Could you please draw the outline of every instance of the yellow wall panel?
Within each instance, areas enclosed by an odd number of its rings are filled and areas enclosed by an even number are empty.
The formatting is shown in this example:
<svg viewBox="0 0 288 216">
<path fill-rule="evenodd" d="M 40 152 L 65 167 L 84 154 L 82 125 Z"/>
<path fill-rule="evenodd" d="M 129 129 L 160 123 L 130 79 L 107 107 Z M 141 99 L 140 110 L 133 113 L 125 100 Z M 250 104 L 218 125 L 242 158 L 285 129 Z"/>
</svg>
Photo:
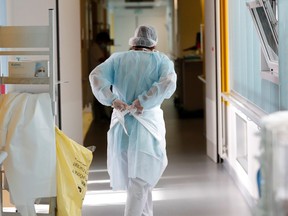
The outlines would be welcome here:
<svg viewBox="0 0 288 216">
<path fill-rule="evenodd" d="M 221 91 L 224 92 L 229 92 L 229 47 L 228 28 L 228 0 L 224 0 L 220 1 L 220 31 L 221 51 Z"/>
</svg>

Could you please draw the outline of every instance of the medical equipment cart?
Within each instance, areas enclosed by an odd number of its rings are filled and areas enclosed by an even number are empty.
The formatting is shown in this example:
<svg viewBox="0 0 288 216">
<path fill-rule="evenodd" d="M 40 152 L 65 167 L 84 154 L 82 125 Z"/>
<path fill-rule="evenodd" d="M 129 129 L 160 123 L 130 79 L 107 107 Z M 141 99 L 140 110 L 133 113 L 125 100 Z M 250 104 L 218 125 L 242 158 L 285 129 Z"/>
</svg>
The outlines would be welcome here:
<svg viewBox="0 0 288 216">
<path fill-rule="evenodd" d="M 56 102 L 57 88 L 58 83 L 56 83 L 57 59 L 56 24 L 54 10 L 50 8 L 49 13 L 49 25 L 45 26 L 0 26 L 0 56 L 37 56 L 39 57 L 44 56 L 49 59 L 48 62 L 48 66 L 49 76 L 45 77 L 36 77 L 28 78 L 3 76 L 0 73 L 0 85 L 9 84 L 20 84 L 31 85 L 35 84 L 48 86 L 52 104 L 52 108 L 55 124 L 57 124 L 58 118 Z M 49 197 L 49 213 L 37 213 L 37 215 L 54 216 L 56 215 L 56 197 Z M 3 212 L 3 188 L 0 191 L 0 215 L 9 216 L 9 215 L 14 216 L 21 214 L 17 212 Z M 0 178 L 0 183 L 2 187 L 2 178 Z"/>
</svg>

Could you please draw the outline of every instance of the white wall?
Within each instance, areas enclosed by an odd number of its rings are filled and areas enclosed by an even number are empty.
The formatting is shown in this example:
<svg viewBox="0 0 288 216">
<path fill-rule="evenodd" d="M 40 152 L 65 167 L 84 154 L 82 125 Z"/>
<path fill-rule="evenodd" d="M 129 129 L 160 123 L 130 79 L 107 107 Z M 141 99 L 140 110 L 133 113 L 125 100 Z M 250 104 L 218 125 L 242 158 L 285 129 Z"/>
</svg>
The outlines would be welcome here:
<svg viewBox="0 0 288 216">
<path fill-rule="evenodd" d="M 213 161 L 217 162 L 217 129 L 216 108 L 217 104 L 216 97 L 216 54 L 215 21 L 215 1 L 205 4 L 205 74 L 206 82 L 205 91 L 206 97 L 205 104 L 206 134 L 206 142 L 207 154 Z"/>
<path fill-rule="evenodd" d="M 24 0 L 20 1 L 16 0 L 6 0 L 7 8 L 7 25 L 49 25 L 48 9 L 53 8 L 55 8 L 55 1 L 53 0 L 40 1 L 34 0 Z"/>
<path fill-rule="evenodd" d="M 69 84 L 61 84 L 61 102 L 62 130 L 72 139 L 81 144 L 83 143 L 82 126 L 82 110 L 81 75 L 81 56 L 80 23 L 80 0 L 61 0 L 59 4 L 60 51 L 60 76 L 62 81 L 69 81 Z M 48 9 L 53 8 L 55 9 L 56 5 L 55 0 L 47 0 L 43 1 L 35 0 L 6 0 L 7 4 L 7 25 L 48 25 L 49 21 L 48 16 Z"/>
<path fill-rule="evenodd" d="M 61 107 L 62 125 L 62 129 L 69 137 L 73 139 L 80 144 L 84 143 L 83 142 L 82 125 L 82 97 L 81 74 L 81 45 L 80 22 L 80 0 L 59 0 L 59 17 L 60 39 L 60 72 L 62 81 L 69 81 L 69 84 L 61 84 Z"/>
</svg>

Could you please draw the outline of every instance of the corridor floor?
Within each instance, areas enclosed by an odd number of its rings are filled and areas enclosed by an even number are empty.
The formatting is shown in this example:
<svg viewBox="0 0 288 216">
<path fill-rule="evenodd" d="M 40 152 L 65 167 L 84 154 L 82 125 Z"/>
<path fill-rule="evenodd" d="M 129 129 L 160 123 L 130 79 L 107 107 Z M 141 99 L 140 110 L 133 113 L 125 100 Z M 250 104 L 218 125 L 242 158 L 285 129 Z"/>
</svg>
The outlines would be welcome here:
<svg viewBox="0 0 288 216">
<path fill-rule="evenodd" d="M 154 208 L 154 216 L 251 216 L 251 210 L 230 176 L 228 174 L 222 164 L 216 164 L 206 157 L 204 119 L 202 118 L 179 118 L 172 100 L 167 100 L 162 107 L 164 111 L 167 133 L 166 137 L 167 141 L 167 150 L 169 163 L 167 168 L 153 192 Z M 93 121 L 87 133 L 84 143 L 85 146 L 93 145 L 97 146 L 90 169 L 88 184 L 88 189 L 83 204 L 82 216 L 119 216 L 123 215 L 126 196 L 125 191 L 112 191 L 109 186 L 109 179 L 106 167 L 106 135 L 109 125 L 108 121 Z"/>
</svg>

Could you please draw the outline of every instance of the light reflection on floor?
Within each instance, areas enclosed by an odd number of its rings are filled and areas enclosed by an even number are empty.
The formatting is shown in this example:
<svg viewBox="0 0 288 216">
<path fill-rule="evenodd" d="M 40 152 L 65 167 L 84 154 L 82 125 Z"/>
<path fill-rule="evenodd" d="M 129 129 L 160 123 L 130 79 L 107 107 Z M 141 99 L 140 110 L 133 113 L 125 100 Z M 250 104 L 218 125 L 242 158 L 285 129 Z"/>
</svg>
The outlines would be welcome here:
<svg viewBox="0 0 288 216">
<path fill-rule="evenodd" d="M 34 205 L 35 207 L 36 213 L 47 214 L 49 213 L 49 205 L 39 204 Z M 3 207 L 3 211 L 4 213 L 6 212 L 13 213 L 11 212 L 16 212 L 16 208 L 14 207 Z"/>
<path fill-rule="evenodd" d="M 83 204 L 83 205 L 88 206 L 98 206 L 117 205 L 121 205 L 125 204 L 127 195 L 125 191 L 119 191 L 117 192 L 109 190 L 105 190 L 101 191 L 87 191 Z M 164 190 L 158 189 L 156 188 L 152 193 L 153 201 L 160 201 L 165 199 L 165 194 Z"/>
<path fill-rule="evenodd" d="M 117 205 L 121 205 L 125 204 L 127 196 L 125 191 L 100 190 L 87 190 L 85 198 L 82 205 L 87 206 L 96 206 Z M 153 201 L 161 201 L 167 199 L 173 199 L 177 198 L 181 199 L 181 197 L 179 197 L 179 191 L 175 191 L 175 195 L 174 193 L 171 197 L 171 191 L 169 192 L 164 190 L 166 189 L 163 188 L 154 188 L 153 192 L 152 193 Z M 103 179 L 101 180 L 89 180 L 87 181 L 87 185 L 94 185 L 101 184 L 105 184 L 109 185 L 111 180 L 107 179 Z M 165 180 L 169 180 L 184 179 L 191 178 L 191 175 L 184 175 L 180 176 L 164 176 L 160 179 Z M 95 170 L 90 170 L 90 173 L 104 173 L 108 171 L 105 169 L 93 169 Z M 181 194 L 184 195 L 185 193 Z M 109 188 L 109 186 L 106 187 Z"/>
<path fill-rule="evenodd" d="M 88 179 L 87 183 L 88 185 L 91 184 L 105 184 L 110 183 L 110 180 L 106 179 L 108 180 L 91 180 L 89 181 Z"/>
</svg>

